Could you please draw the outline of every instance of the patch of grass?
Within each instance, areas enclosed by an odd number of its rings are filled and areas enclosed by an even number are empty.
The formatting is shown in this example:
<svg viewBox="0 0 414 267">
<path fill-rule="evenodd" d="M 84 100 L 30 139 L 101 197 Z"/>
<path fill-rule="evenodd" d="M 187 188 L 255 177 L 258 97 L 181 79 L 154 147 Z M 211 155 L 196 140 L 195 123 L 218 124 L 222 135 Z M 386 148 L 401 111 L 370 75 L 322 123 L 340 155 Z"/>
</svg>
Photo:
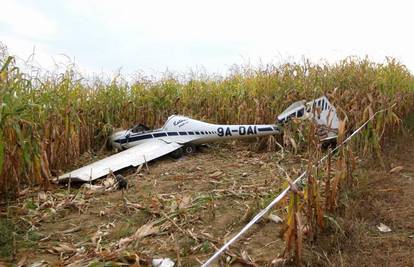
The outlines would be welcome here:
<svg viewBox="0 0 414 267">
<path fill-rule="evenodd" d="M 37 204 L 34 202 L 32 198 L 27 198 L 25 201 L 25 208 L 32 210 L 34 210 L 38 208 Z"/>
<path fill-rule="evenodd" d="M 132 225 L 131 222 L 122 222 L 124 223 L 117 224 L 115 227 L 108 236 L 108 239 L 111 240 L 118 240 L 125 237 L 132 235 L 138 229 L 139 225 Z"/>
<path fill-rule="evenodd" d="M 206 241 L 205 240 L 200 248 L 200 251 L 203 253 L 208 253 L 212 251 L 212 246 L 211 248 L 210 242 Z"/>
<path fill-rule="evenodd" d="M 36 231 L 28 231 L 27 235 L 27 239 L 30 241 L 34 242 L 38 241 L 44 237 L 44 235 Z"/>
<path fill-rule="evenodd" d="M 15 243 L 15 231 L 13 223 L 8 219 L 6 218 L 0 218 L 0 258 L 3 258 L 10 259 L 13 255 Z"/>
<path fill-rule="evenodd" d="M 187 236 L 184 236 L 179 240 L 180 254 L 184 257 L 192 254 L 191 248 L 197 244 L 195 240 Z"/>
</svg>

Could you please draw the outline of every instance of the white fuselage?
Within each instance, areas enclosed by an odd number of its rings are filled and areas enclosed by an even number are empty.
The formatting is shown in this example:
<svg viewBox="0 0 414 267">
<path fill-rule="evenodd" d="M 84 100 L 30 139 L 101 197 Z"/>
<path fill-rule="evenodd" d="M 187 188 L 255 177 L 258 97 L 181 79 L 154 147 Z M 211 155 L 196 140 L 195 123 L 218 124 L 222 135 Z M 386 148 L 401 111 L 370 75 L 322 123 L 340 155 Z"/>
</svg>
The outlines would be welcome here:
<svg viewBox="0 0 414 267">
<path fill-rule="evenodd" d="M 244 138 L 279 134 L 280 132 L 279 128 L 275 125 L 222 125 L 212 124 L 196 120 L 182 116 L 174 115 L 169 117 L 166 123 L 160 129 L 138 132 L 134 133 L 132 129 L 118 132 L 112 135 L 111 139 L 114 147 L 123 149 L 132 147 L 140 144 L 152 139 L 161 139 L 167 142 L 174 142 L 182 144 L 200 144 L 227 139 Z"/>
</svg>

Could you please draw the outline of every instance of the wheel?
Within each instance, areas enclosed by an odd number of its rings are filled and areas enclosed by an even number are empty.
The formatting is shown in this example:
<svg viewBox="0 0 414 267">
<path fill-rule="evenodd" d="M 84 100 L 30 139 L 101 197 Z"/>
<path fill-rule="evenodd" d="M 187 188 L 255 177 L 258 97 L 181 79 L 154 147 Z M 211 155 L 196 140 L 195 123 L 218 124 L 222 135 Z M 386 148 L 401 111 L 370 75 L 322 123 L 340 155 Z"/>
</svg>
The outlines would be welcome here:
<svg viewBox="0 0 414 267">
<path fill-rule="evenodd" d="M 169 154 L 172 158 L 177 159 L 181 157 L 182 157 L 183 153 L 183 149 L 182 148 L 178 148 L 178 149 L 174 151 Z"/>
<path fill-rule="evenodd" d="M 192 154 L 196 152 L 196 146 L 193 144 L 191 144 L 184 147 L 184 149 L 185 153 L 190 154 Z"/>
</svg>

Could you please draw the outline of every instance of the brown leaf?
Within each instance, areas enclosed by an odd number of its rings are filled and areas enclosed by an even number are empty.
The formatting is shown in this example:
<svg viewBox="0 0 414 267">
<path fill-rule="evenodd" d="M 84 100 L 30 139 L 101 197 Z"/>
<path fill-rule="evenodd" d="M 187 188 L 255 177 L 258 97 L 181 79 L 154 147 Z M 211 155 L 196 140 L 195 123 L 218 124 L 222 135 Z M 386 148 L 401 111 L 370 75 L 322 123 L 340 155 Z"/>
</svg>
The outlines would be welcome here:
<svg viewBox="0 0 414 267">
<path fill-rule="evenodd" d="M 398 173 L 405 168 L 402 166 L 398 166 L 393 168 L 388 172 L 391 173 Z"/>
<path fill-rule="evenodd" d="M 123 248 L 123 247 L 128 245 L 130 243 L 135 240 L 133 237 L 128 237 L 120 239 L 117 246 L 119 247 L 117 248 Z"/>
<path fill-rule="evenodd" d="M 27 262 L 27 256 L 23 256 L 19 261 L 17 264 L 17 267 L 21 267 L 26 266 Z M 2 266 L 2 265 L 0 261 L 0 266 Z"/>
<path fill-rule="evenodd" d="M 209 175 L 209 177 L 213 178 L 221 176 L 223 173 L 224 172 L 218 171 L 215 172 Z"/>
<path fill-rule="evenodd" d="M 70 254 L 76 252 L 76 248 L 73 247 L 67 244 L 63 243 L 62 243 L 57 246 L 52 247 L 52 248 L 53 249 L 48 251 L 52 253 L 54 252 L 59 254 L 61 253 L 66 254 L 64 253 Z"/>
<path fill-rule="evenodd" d="M 289 137 L 289 140 L 292 146 L 295 151 L 296 152 L 298 148 L 298 146 L 295 140 L 291 137 Z"/>
<path fill-rule="evenodd" d="M 158 233 L 160 230 L 158 226 L 155 226 L 155 222 L 151 222 L 142 226 L 132 235 L 128 237 L 120 239 L 118 243 L 117 244 L 117 248 L 122 249 L 127 246 L 132 242 L 154 234 Z"/>
<path fill-rule="evenodd" d="M 192 200 L 191 196 L 184 196 L 179 203 L 179 209 L 185 209 L 190 207 L 192 202 Z"/>
<path fill-rule="evenodd" d="M 42 202 L 46 201 L 47 197 L 46 193 L 43 191 L 42 191 L 38 193 L 38 198 L 40 202 Z"/>
<path fill-rule="evenodd" d="M 155 234 L 159 232 L 159 227 L 157 226 L 155 226 L 155 222 L 151 222 L 142 226 L 135 232 L 134 237 L 134 238 L 139 239 Z"/>
</svg>

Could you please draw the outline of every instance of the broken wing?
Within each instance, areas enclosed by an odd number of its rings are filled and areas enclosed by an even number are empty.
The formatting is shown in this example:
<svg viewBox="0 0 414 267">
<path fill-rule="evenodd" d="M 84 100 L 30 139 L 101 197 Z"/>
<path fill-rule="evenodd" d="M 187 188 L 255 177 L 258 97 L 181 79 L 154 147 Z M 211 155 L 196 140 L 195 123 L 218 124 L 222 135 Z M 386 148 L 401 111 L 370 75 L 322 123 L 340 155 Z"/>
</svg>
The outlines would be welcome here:
<svg viewBox="0 0 414 267">
<path fill-rule="evenodd" d="M 183 146 L 174 142 L 167 142 L 159 139 L 155 139 L 133 147 L 126 150 L 103 159 L 58 177 L 59 181 L 69 180 L 76 181 L 87 181 L 94 180 L 116 171 L 128 167 L 133 166 L 135 167 L 146 162 L 153 160 L 169 153 Z"/>
</svg>

